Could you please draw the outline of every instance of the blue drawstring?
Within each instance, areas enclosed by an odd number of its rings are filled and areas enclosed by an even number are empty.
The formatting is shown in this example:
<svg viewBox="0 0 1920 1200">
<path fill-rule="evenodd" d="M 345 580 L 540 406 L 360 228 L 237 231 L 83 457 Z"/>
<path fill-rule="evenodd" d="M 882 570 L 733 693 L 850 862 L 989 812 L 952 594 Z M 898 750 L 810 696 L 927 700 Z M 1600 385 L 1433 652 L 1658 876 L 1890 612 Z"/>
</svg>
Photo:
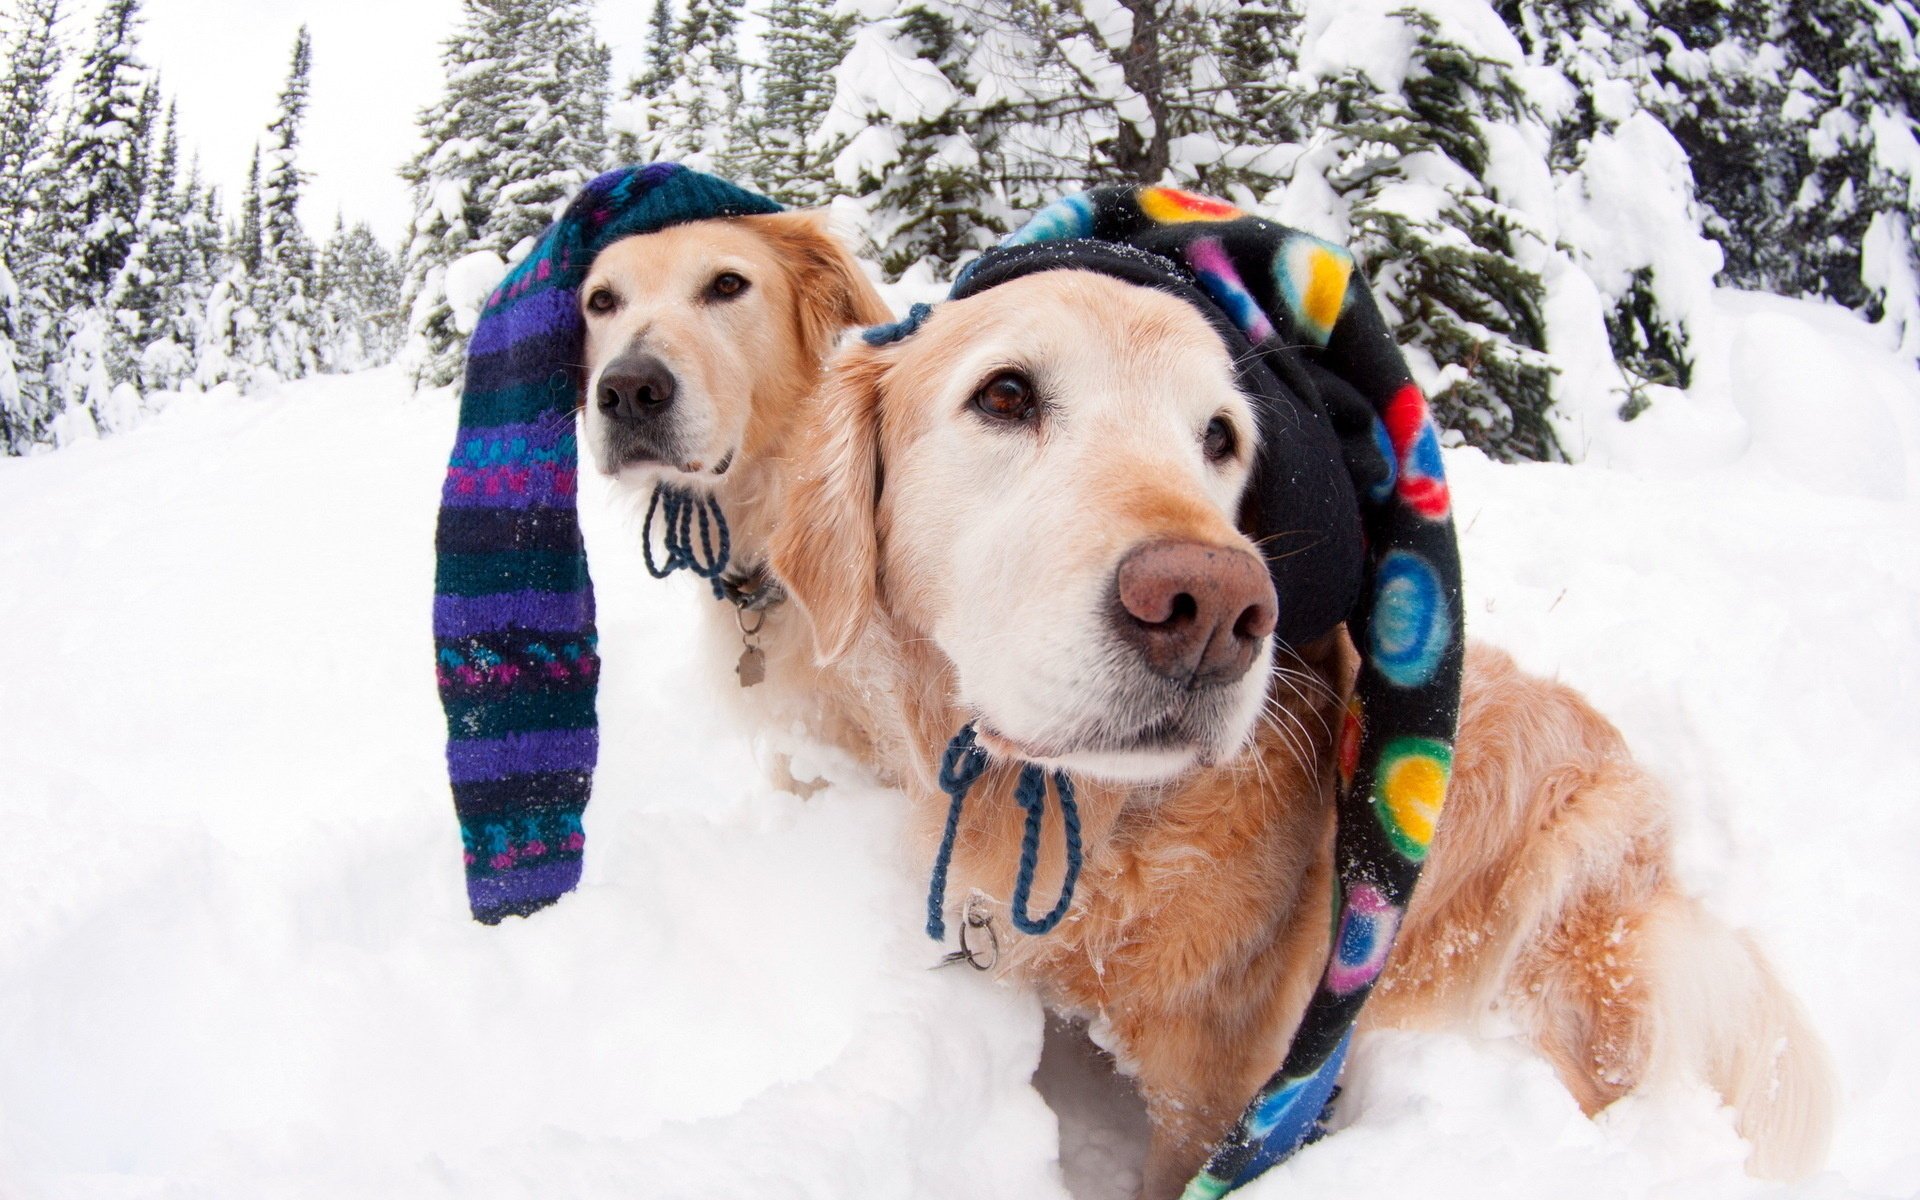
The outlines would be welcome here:
<svg viewBox="0 0 1920 1200">
<path fill-rule="evenodd" d="M 1010 908 L 1013 925 L 1021 932 L 1034 935 L 1047 934 L 1059 924 L 1070 906 L 1082 865 L 1081 828 L 1073 786 L 1065 772 L 1054 772 L 1053 783 L 1059 798 L 1066 843 L 1066 873 L 1056 906 L 1038 921 L 1030 915 L 1029 907 L 1046 799 L 1046 774 L 1038 765 L 1023 765 L 1015 794 L 1026 815 L 1018 873 Z M 939 786 L 951 799 L 945 827 L 929 885 L 927 932 L 937 942 L 945 939 L 944 907 L 948 873 L 965 797 L 988 766 L 987 755 L 976 744 L 975 731 L 971 724 L 954 737 L 945 751 L 939 775 Z"/>
<path fill-rule="evenodd" d="M 663 483 L 657 485 L 652 495 L 643 528 L 643 548 L 646 567 L 655 579 L 663 579 L 682 567 L 710 581 L 716 599 L 726 598 L 721 577 L 728 565 L 731 549 L 729 528 L 717 500 L 710 496 L 672 488 Z M 664 508 L 663 543 L 667 554 L 664 566 L 656 565 L 653 550 L 652 533 L 656 509 Z M 693 521 L 698 516 L 701 553 L 696 555 L 692 541 Z M 717 526 L 719 545 L 716 555 L 712 540 L 712 526 Z"/>
</svg>

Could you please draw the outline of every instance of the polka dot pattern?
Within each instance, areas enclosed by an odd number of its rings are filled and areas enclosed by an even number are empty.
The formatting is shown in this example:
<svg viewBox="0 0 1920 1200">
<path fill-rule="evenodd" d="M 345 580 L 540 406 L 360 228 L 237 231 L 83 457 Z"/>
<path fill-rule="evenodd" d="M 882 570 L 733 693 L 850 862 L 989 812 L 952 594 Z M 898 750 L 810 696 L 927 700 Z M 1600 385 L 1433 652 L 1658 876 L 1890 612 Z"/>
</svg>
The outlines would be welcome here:
<svg viewBox="0 0 1920 1200">
<path fill-rule="evenodd" d="M 1020 229 L 1005 239 L 1003 245 L 1021 245 L 1044 241 L 1083 238 L 1093 235 L 1094 211 L 1089 195 L 1083 193 L 1066 197 L 1042 209 Z"/>
<path fill-rule="evenodd" d="M 1417 385 L 1407 383 L 1397 391 L 1387 406 L 1383 422 L 1392 450 L 1390 460 L 1397 469 L 1399 495 L 1413 511 L 1430 520 L 1443 520 L 1451 514 L 1450 493 L 1445 477 L 1437 429 L 1430 417 L 1426 400 Z"/>
<path fill-rule="evenodd" d="M 1201 237 L 1187 246 L 1187 259 L 1203 289 L 1229 316 L 1254 345 L 1259 345 L 1275 338 L 1274 326 L 1244 283 L 1219 239 Z"/>
<path fill-rule="evenodd" d="M 1400 922 L 1401 912 L 1374 886 L 1361 883 L 1352 889 L 1337 923 L 1327 977 L 1327 986 L 1337 996 L 1349 995 L 1375 980 L 1383 969 Z"/>
<path fill-rule="evenodd" d="M 1416 689 L 1432 680 L 1451 641 L 1452 624 L 1443 583 L 1434 567 L 1425 558 L 1407 551 L 1394 550 L 1383 558 L 1377 570 L 1374 605 L 1370 621 L 1369 645 L 1371 666 L 1396 686 Z"/>
<path fill-rule="evenodd" d="M 1191 222 L 1223 222 L 1239 220 L 1246 215 L 1238 208 L 1223 201 L 1170 187 L 1145 188 L 1138 194 L 1137 201 L 1142 212 L 1153 221 L 1168 224 Z"/>
<path fill-rule="evenodd" d="M 1326 345 L 1343 307 L 1355 264 L 1351 254 L 1342 248 L 1304 234 L 1296 234 L 1283 243 L 1273 261 L 1275 281 L 1285 301 L 1297 317 L 1301 332 L 1319 345 Z"/>
<path fill-rule="evenodd" d="M 1373 794 L 1379 819 L 1390 841 L 1403 856 L 1415 862 L 1424 861 L 1444 805 L 1452 767 L 1452 749 L 1443 741 L 1420 737 L 1403 737 L 1392 740 L 1383 751 L 1375 776 Z"/>
</svg>

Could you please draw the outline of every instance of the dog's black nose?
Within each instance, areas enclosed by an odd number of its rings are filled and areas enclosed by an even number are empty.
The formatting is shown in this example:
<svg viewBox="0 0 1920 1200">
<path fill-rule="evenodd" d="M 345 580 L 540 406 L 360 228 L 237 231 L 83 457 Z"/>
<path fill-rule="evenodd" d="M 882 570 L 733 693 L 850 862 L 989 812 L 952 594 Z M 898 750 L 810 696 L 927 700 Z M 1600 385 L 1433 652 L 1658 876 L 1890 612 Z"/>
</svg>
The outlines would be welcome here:
<svg viewBox="0 0 1920 1200">
<path fill-rule="evenodd" d="M 1119 635 L 1138 650 L 1149 670 L 1163 678 L 1205 686 L 1230 683 L 1244 675 L 1251 665 L 1258 645 L 1276 627 L 1277 603 L 1270 577 L 1262 561 L 1245 550 L 1193 542 L 1171 541 L 1137 546 L 1121 563 L 1116 578 L 1117 603 L 1113 621 Z"/>
<path fill-rule="evenodd" d="M 677 389 L 675 377 L 660 359 L 650 354 L 629 352 L 607 366 L 601 375 L 597 387 L 597 402 L 602 412 L 615 421 L 632 424 L 644 421 L 662 414 L 672 405 Z"/>
</svg>

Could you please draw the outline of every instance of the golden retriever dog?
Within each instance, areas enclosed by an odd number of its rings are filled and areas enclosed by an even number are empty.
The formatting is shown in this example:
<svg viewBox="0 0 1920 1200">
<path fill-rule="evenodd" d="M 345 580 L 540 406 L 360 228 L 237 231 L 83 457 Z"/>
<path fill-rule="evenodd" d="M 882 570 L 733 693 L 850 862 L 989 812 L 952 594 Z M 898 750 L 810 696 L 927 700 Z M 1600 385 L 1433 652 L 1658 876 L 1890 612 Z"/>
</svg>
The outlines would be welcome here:
<svg viewBox="0 0 1920 1200">
<path fill-rule="evenodd" d="M 1185 301 L 1094 273 L 1056 269 L 939 306 L 916 334 L 888 346 L 853 345 L 830 365 L 774 538 L 773 565 L 807 615 L 844 696 L 868 698 L 877 760 L 915 801 L 928 859 L 947 803 L 935 777 L 946 742 L 970 721 L 995 762 L 968 797 L 949 892 L 994 921 L 1001 968 L 1036 988 L 1054 1010 L 1085 1017 L 1138 1085 L 1152 1124 L 1143 1197 L 1176 1197 L 1280 1060 L 1327 959 L 1336 735 L 1357 659 L 1343 628 L 1313 645 L 1277 650 L 1257 609 L 1273 600 L 1264 565 L 1234 520 L 1250 469 L 1255 420 L 1221 341 Z M 1590 1114 L 1643 1083 L 1691 1075 L 1708 1081 L 1735 1110 L 1758 1174 L 1795 1177 L 1820 1163 L 1831 1123 L 1831 1074 L 1821 1045 L 1755 948 L 1691 901 L 1673 877 L 1666 800 L 1608 722 L 1571 689 L 1522 674 L 1501 651 L 1476 646 L 1469 651 L 1453 783 L 1423 880 L 1365 1024 L 1424 1028 L 1504 1009 Z M 1011 794 L 1020 761 L 1067 769 L 1077 782 L 1087 861 L 1067 920 L 1046 937 L 1019 937 L 1005 919 L 1025 815 Z M 1127 576 L 1147 553 L 1197 602 L 1206 669 L 1184 684 L 1166 679 Z M 1062 833 L 1051 826 L 1042 845 L 1039 907 L 1064 874 Z"/>
<path fill-rule="evenodd" d="M 822 212 L 794 212 L 692 222 L 618 241 L 598 254 L 579 293 L 586 334 L 583 370 L 585 439 L 593 463 L 641 513 L 659 483 L 716 500 L 730 529 L 729 603 L 707 605 L 709 636 L 729 666 L 741 652 L 746 629 L 762 654 L 768 686 L 752 692 L 763 718 L 813 714 L 818 706 L 797 701 L 811 694 L 812 663 L 798 618 L 782 603 L 736 615 L 736 604 L 759 595 L 768 539 L 787 475 L 784 455 L 799 431 L 805 399 L 818 381 L 821 364 L 845 328 L 890 320 L 890 312 L 846 249 L 828 232 Z M 840 730 L 815 721 L 814 734 L 844 741 Z"/>
</svg>

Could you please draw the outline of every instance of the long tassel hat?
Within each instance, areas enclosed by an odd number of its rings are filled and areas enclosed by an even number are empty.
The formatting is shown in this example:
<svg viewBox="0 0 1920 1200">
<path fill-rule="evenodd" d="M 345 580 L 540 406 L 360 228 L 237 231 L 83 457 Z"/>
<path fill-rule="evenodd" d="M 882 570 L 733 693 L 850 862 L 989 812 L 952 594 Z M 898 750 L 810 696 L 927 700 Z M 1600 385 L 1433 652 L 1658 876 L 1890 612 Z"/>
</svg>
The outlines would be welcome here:
<svg viewBox="0 0 1920 1200">
<path fill-rule="evenodd" d="M 695 220 L 777 212 L 778 203 L 703 174 L 665 163 L 610 172 L 591 182 L 489 299 L 471 339 L 456 441 L 449 464 L 438 522 L 434 626 L 439 689 L 448 724 L 447 762 L 465 849 L 467 890 L 473 917 L 489 924 L 550 905 L 580 882 L 584 836 L 581 821 L 597 756 L 597 657 L 593 594 L 577 513 L 578 456 L 574 422 L 585 333 L 577 292 L 599 250 L 620 239 Z M 666 508 L 666 565 L 647 564 L 658 575 L 685 566 L 716 583 L 726 564 L 724 519 L 711 501 L 678 494 L 656 495 L 655 506 Z M 704 552 L 693 552 L 695 516 Z"/>
<path fill-rule="evenodd" d="M 1184 1193 L 1185 1200 L 1208 1200 L 1240 1187 L 1318 1136 L 1360 1011 L 1382 970 L 1417 880 L 1445 799 L 1458 714 L 1463 632 L 1458 554 L 1436 428 L 1352 255 L 1340 247 L 1246 214 L 1225 202 L 1168 188 L 1112 187 L 1058 200 L 962 273 L 950 296 L 956 300 L 1040 271 L 1085 269 L 1175 294 L 1199 310 L 1221 336 L 1258 411 L 1262 444 L 1239 524 L 1265 553 L 1279 601 L 1277 640 L 1303 646 L 1346 622 L 1362 661 L 1337 743 L 1336 903 L 1329 961 L 1281 1066 Z M 1052 911 L 1036 920 L 1026 909 L 1047 781 L 1030 763 L 1022 770 L 1018 794 L 1028 819 L 1013 917 L 1022 930 L 1044 934 L 1066 914 L 1078 871 L 1077 821 L 1069 778 L 1054 776 L 1070 850 L 1064 891 Z M 929 933 L 941 938 L 946 868 L 966 792 L 987 762 L 967 728 L 948 746 L 940 779 L 953 801 L 929 899 Z M 909 336 L 926 313 L 923 308 L 898 325 L 869 331 L 876 344 Z"/>
</svg>

